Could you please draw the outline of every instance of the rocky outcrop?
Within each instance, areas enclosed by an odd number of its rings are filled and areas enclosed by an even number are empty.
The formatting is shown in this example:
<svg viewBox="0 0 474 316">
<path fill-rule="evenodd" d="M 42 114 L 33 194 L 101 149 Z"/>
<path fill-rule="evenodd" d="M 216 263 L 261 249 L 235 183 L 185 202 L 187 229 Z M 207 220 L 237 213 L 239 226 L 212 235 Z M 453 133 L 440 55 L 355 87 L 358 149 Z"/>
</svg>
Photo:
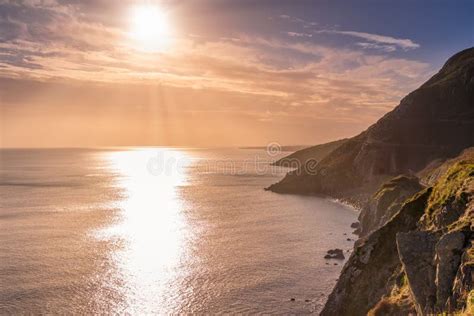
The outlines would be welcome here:
<svg viewBox="0 0 474 316">
<path fill-rule="evenodd" d="M 446 307 L 447 310 L 462 310 L 464 305 L 466 306 L 464 309 L 474 315 L 474 247 L 472 239 L 461 256 L 461 262 L 453 283 L 451 298 L 448 299 Z"/>
<path fill-rule="evenodd" d="M 299 169 L 289 173 L 282 181 L 269 187 L 271 191 L 290 193 L 327 195 L 338 198 L 343 198 L 353 202 L 364 201 L 377 190 L 381 183 L 394 176 L 402 174 L 410 174 L 420 171 L 433 161 L 456 157 L 463 149 L 474 146 L 474 48 L 470 48 L 451 57 L 439 72 L 419 88 L 403 98 L 397 107 L 364 132 L 348 140 L 325 157 L 314 170 Z"/>
<path fill-rule="evenodd" d="M 422 231 L 416 231 L 405 233 L 398 233 L 396 239 L 399 258 L 403 266 L 403 270 L 406 275 L 408 283 L 418 314 L 422 314 L 425 310 L 431 310 L 436 300 L 436 294 L 435 277 L 436 269 L 433 260 L 437 238 L 433 233 Z"/>
<path fill-rule="evenodd" d="M 457 231 L 455 232 L 448 233 L 441 237 L 436 246 L 436 252 L 437 268 L 435 281 L 437 290 L 436 295 L 436 310 L 444 310 L 450 296 L 451 296 L 453 283 L 461 260 L 462 251 L 464 247 L 465 235 L 461 232 Z"/>
<path fill-rule="evenodd" d="M 360 226 L 357 232 L 360 237 L 366 236 L 367 234 L 385 224 L 394 215 L 400 210 L 405 201 L 423 188 L 416 176 L 404 175 L 400 175 L 384 183 L 376 193 L 371 196 L 368 202 L 361 211 L 359 215 Z"/>
<path fill-rule="evenodd" d="M 437 176 L 431 187 L 424 189 L 407 200 L 396 214 L 386 223 L 367 236 L 359 240 L 323 310 L 324 315 L 403 315 L 415 311 L 420 315 L 451 313 L 462 313 L 473 305 L 469 300 L 474 298 L 473 290 L 474 274 L 474 150 L 466 150 L 460 157 L 447 161 L 431 171 L 443 170 L 445 172 Z"/>
<path fill-rule="evenodd" d="M 430 193 L 430 189 L 417 195 L 405 204 L 402 208 L 388 223 L 364 239 L 354 250 L 343 269 L 340 277 L 321 314 L 326 315 L 364 315 L 386 294 L 388 281 L 401 266 L 397 251 L 396 236 L 398 232 L 407 232 L 416 228 L 416 224 L 422 215 Z"/>
</svg>

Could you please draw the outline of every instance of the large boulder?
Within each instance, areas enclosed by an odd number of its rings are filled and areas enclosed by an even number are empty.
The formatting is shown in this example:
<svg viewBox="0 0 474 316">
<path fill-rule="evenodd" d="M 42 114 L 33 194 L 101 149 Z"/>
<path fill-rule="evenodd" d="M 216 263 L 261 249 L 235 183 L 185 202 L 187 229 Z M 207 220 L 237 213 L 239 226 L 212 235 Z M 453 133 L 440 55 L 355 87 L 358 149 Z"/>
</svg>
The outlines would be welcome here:
<svg viewBox="0 0 474 316">
<path fill-rule="evenodd" d="M 357 231 L 360 237 L 366 236 L 369 233 L 385 224 L 393 216 L 400 210 L 405 201 L 423 188 L 417 177 L 408 175 L 401 175 L 386 181 L 374 195 L 370 198 L 368 202 L 359 214 L 360 227 Z"/>
<path fill-rule="evenodd" d="M 436 278 L 436 283 L 437 291 L 436 295 L 437 307 L 438 310 L 443 310 L 445 307 L 449 298 L 452 294 L 452 286 L 459 267 L 464 246 L 465 237 L 462 232 L 456 231 L 457 232 L 452 232 L 445 235 L 440 239 L 436 246 L 436 259 L 437 263 Z"/>
<path fill-rule="evenodd" d="M 424 231 L 412 231 L 414 232 L 400 233 L 397 234 L 397 246 L 400 260 L 403 266 L 418 314 L 422 315 L 428 312 L 433 312 L 436 301 L 436 296 L 435 275 L 436 269 L 433 261 L 435 250 L 435 246 L 437 242 L 437 237 L 432 233 Z"/>
</svg>

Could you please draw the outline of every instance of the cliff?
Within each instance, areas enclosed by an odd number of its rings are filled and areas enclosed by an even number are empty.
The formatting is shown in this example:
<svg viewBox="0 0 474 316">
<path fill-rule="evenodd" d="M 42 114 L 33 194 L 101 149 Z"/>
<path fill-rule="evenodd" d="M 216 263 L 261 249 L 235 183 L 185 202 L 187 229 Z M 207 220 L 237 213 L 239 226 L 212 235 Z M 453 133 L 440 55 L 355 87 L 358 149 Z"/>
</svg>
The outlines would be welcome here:
<svg viewBox="0 0 474 316">
<path fill-rule="evenodd" d="M 469 48 L 451 57 L 438 73 L 417 89 L 401 100 L 400 104 L 361 134 L 344 141 L 323 156 L 317 164 L 302 163 L 299 168 L 288 173 L 283 180 L 267 188 L 273 192 L 322 195 L 340 198 L 361 207 L 358 232 L 360 236 L 323 310 L 321 315 L 386 315 L 474 313 L 474 147 L 474 52 L 474 48 Z M 316 160 L 317 151 L 307 151 L 294 156 L 299 159 Z"/>
<path fill-rule="evenodd" d="M 367 235 L 374 230 L 382 226 L 390 220 L 401 208 L 406 200 L 422 189 L 423 187 L 417 177 L 410 175 L 400 175 L 385 182 L 374 194 L 368 201 L 359 214 L 359 219 L 360 225 L 357 232 L 361 238 L 362 237 Z"/>
<path fill-rule="evenodd" d="M 307 169 L 305 165 L 287 174 L 284 179 L 268 188 L 274 192 L 325 195 L 345 199 L 362 207 L 373 193 L 377 191 L 380 185 L 394 176 L 405 174 L 411 175 L 422 170 L 433 161 L 442 161 L 456 156 L 464 149 L 474 145 L 474 48 L 469 48 L 451 57 L 437 74 L 420 87 L 401 100 L 398 106 L 361 134 L 349 139 L 322 159 L 315 168 Z"/>
<path fill-rule="evenodd" d="M 450 160 L 431 170 L 430 174 L 435 178 L 430 187 L 423 189 L 405 201 L 399 209 L 387 222 L 367 236 L 359 240 L 323 310 L 321 315 L 405 315 L 411 313 L 422 315 L 441 313 L 467 313 L 473 307 L 474 257 L 474 148 L 466 151 L 456 159 Z"/>
</svg>

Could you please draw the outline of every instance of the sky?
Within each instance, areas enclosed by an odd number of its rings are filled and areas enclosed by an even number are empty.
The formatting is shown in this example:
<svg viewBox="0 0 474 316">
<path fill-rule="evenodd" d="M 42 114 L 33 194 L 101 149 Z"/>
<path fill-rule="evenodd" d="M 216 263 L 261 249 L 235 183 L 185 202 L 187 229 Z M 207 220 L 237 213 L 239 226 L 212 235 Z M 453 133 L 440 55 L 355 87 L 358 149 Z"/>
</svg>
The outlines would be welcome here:
<svg viewBox="0 0 474 316">
<path fill-rule="evenodd" d="M 0 0 L 0 147 L 83 147 L 106 146 L 254 146 L 277 142 L 283 145 L 302 145 L 317 144 L 358 134 L 396 106 L 405 95 L 419 86 L 437 71 L 450 56 L 474 44 L 474 0 L 440 1 L 330 0 L 159 0 L 153 1 L 123 0 Z"/>
</svg>

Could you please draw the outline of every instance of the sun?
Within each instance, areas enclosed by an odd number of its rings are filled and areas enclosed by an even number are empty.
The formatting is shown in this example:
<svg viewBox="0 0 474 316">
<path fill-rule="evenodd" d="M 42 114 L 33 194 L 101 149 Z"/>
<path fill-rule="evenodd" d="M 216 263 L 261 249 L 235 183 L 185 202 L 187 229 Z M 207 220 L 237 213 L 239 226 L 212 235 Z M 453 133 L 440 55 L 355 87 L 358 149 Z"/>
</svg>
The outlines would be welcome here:
<svg viewBox="0 0 474 316">
<path fill-rule="evenodd" d="M 159 7 L 155 5 L 140 5 L 132 8 L 131 17 L 131 24 L 130 35 L 137 49 L 149 51 L 161 51 L 168 48 L 171 36 L 171 32 L 167 14 Z"/>
</svg>

